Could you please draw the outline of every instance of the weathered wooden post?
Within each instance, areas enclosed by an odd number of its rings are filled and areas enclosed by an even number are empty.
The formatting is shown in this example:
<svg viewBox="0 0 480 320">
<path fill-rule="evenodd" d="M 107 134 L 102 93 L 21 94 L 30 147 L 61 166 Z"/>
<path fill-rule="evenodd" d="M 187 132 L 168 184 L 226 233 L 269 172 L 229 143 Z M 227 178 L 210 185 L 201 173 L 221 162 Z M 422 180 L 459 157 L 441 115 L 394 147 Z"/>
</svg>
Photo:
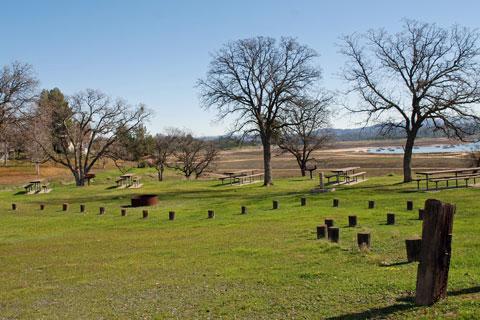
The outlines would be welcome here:
<svg viewBox="0 0 480 320">
<path fill-rule="evenodd" d="M 441 298 L 446 298 L 447 292 L 448 275 L 451 255 L 451 247 L 453 224 L 453 220 L 456 209 L 455 204 L 447 204 L 437 200 L 429 199 L 425 204 L 423 221 L 420 260 L 417 276 L 415 305 L 431 305 Z"/>
<path fill-rule="evenodd" d="M 176 219 L 176 215 L 175 211 L 169 211 L 169 220 L 174 220 Z"/>
<path fill-rule="evenodd" d="M 325 173 L 321 172 L 319 174 L 319 179 L 320 189 L 324 189 L 325 187 L 324 179 L 325 180 L 324 174 Z"/>
<path fill-rule="evenodd" d="M 82 213 L 86 212 L 86 205 L 85 204 L 81 204 L 80 207 L 80 212 Z"/>
<path fill-rule="evenodd" d="M 317 239 L 319 239 L 326 238 L 327 234 L 327 225 L 319 225 L 321 226 L 317 226 Z"/>
<path fill-rule="evenodd" d="M 215 210 L 208 210 L 208 219 L 212 219 L 215 218 Z"/>
<path fill-rule="evenodd" d="M 12 210 L 14 211 L 18 210 L 17 204 L 15 203 L 13 203 L 12 206 Z"/>
<path fill-rule="evenodd" d="M 143 218 L 145 218 L 143 219 L 148 218 L 148 211 L 149 210 L 145 209 L 141 212 L 143 213 Z"/>
<path fill-rule="evenodd" d="M 302 197 L 301 200 L 301 206 L 306 206 L 307 199 L 304 197 Z"/>
<path fill-rule="evenodd" d="M 325 226 L 326 224 L 328 228 L 331 227 L 335 226 L 334 225 L 334 219 L 326 219 L 324 220 L 325 222 Z"/>
<path fill-rule="evenodd" d="M 411 211 L 412 209 L 413 211 L 413 201 L 407 201 L 407 210 Z"/>
<path fill-rule="evenodd" d="M 328 236 L 331 241 L 338 243 L 339 241 L 339 228 L 337 227 L 329 227 L 328 230 Z"/>
<path fill-rule="evenodd" d="M 123 208 L 121 210 L 121 216 L 127 216 L 127 209 Z"/>
<path fill-rule="evenodd" d="M 242 206 L 241 209 L 241 214 L 247 214 L 247 207 L 246 206 Z"/>
<path fill-rule="evenodd" d="M 418 218 L 419 220 L 423 220 L 424 209 L 419 209 L 419 214 Z"/>
<path fill-rule="evenodd" d="M 333 207 L 338 207 L 339 205 L 339 199 L 333 199 Z"/>
<path fill-rule="evenodd" d="M 62 208 L 63 211 L 68 211 L 69 204 L 67 203 L 63 203 Z"/>
<path fill-rule="evenodd" d="M 371 234 L 368 232 L 359 232 L 361 233 L 357 233 L 357 241 L 359 249 L 366 248 L 368 248 L 369 250 L 371 243 Z"/>
<path fill-rule="evenodd" d="M 416 261 L 420 261 L 421 243 L 422 239 L 417 237 L 418 238 L 410 238 L 405 240 L 406 243 L 407 259 L 408 262 Z"/>
<path fill-rule="evenodd" d="M 375 204 L 375 201 L 371 200 L 369 200 L 368 203 L 368 207 L 369 209 L 373 209 Z"/>
<path fill-rule="evenodd" d="M 349 223 L 349 227 L 356 227 L 357 225 L 357 216 L 355 215 L 349 215 L 348 217 Z"/>
<path fill-rule="evenodd" d="M 99 214 L 101 215 L 105 214 L 105 207 L 101 206 L 100 208 L 99 206 Z"/>
<path fill-rule="evenodd" d="M 45 204 L 40 204 L 40 210 L 45 210 Z"/>
<path fill-rule="evenodd" d="M 387 225 L 394 225 L 395 223 L 395 214 L 393 213 L 387 213 Z"/>
<path fill-rule="evenodd" d="M 279 208 L 278 201 L 277 200 L 273 200 L 273 208 L 274 210 Z"/>
</svg>

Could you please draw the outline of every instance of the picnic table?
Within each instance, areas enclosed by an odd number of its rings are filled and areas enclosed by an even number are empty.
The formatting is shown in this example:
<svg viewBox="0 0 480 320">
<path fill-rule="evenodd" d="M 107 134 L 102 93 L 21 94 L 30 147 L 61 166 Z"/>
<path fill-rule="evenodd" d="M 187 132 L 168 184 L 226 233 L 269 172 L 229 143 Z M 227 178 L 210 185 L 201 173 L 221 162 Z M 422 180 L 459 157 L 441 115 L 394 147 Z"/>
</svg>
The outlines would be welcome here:
<svg viewBox="0 0 480 320">
<path fill-rule="evenodd" d="M 476 178 L 480 178 L 480 167 L 474 167 L 472 168 L 462 168 L 442 170 L 426 171 L 416 172 L 416 174 L 425 176 L 425 178 L 415 179 L 412 180 L 417 182 L 417 189 L 420 189 L 420 182 L 425 180 L 426 186 L 426 190 L 429 190 L 429 182 L 434 182 L 436 185 L 435 189 L 438 190 L 438 182 L 445 181 L 448 188 L 448 181 L 455 181 L 456 187 L 459 188 L 458 181 L 461 180 L 465 180 L 466 187 L 468 187 L 468 180 L 473 179 L 476 184 Z"/>
<path fill-rule="evenodd" d="M 341 180 L 340 180 L 343 176 L 343 180 L 346 184 L 350 177 L 355 177 L 362 174 L 363 174 L 364 176 L 365 172 L 363 172 L 355 174 L 355 170 L 360 169 L 360 167 L 345 167 L 347 168 L 342 168 L 331 170 L 330 171 L 335 174 L 331 175 L 325 177 L 329 180 L 327 181 L 330 182 L 330 178 L 335 177 L 336 177 L 337 181 L 337 184 L 340 184 Z"/>
<path fill-rule="evenodd" d="M 28 183 L 32 184 L 32 190 L 36 192 L 41 190 L 41 183 L 46 179 L 35 179 L 37 180 L 33 180 Z"/>
<path fill-rule="evenodd" d="M 218 178 L 222 180 L 222 185 L 224 181 L 224 179 L 228 178 L 231 185 L 232 183 L 232 179 L 234 182 L 236 178 L 245 176 L 249 175 L 250 172 L 253 176 L 257 170 L 258 171 L 260 169 L 247 169 L 245 170 L 240 170 L 236 171 L 226 172 L 222 173 L 226 176 Z"/>
</svg>

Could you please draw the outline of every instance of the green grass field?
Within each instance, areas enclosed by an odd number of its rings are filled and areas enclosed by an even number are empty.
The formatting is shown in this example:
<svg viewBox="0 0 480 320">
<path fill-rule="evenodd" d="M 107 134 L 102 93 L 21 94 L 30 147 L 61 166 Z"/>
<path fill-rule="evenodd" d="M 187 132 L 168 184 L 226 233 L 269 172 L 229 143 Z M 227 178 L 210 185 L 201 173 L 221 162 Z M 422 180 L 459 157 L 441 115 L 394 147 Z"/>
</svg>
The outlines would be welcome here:
<svg viewBox="0 0 480 320">
<path fill-rule="evenodd" d="M 55 183 L 50 194 L 25 195 L 20 191 L 0 191 L 0 319 L 108 319 L 207 318 L 296 319 L 445 318 L 478 319 L 480 315 L 480 189 L 470 188 L 431 193 L 415 192 L 416 184 L 400 185 L 401 176 L 375 177 L 354 186 L 340 187 L 333 193 L 312 195 L 309 191 L 318 181 L 301 178 L 276 179 L 273 187 L 265 188 L 258 184 L 240 187 L 220 186 L 217 181 L 146 181 L 142 189 L 122 190 L 111 189 L 113 178 L 119 172 L 109 171 L 98 175 L 94 185 L 82 188 Z M 417 263 L 406 263 L 405 238 L 421 235 L 421 221 L 417 220 L 418 210 L 430 198 L 456 204 L 448 298 L 431 307 L 417 307 L 413 305 L 416 280 Z M 129 206 L 131 196 L 140 194 L 159 194 L 159 205 L 149 208 L 149 219 L 142 219 L 142 208 L 127 208 L 128 216 L 120 217 L 121 206 Z M 340 229 L 340 244 L 316 239 L 315 229 L 326 218 L 333 218 Z M 362 231 L 372 232 L 372 247 L 369 252 L 357 250 L 356 233 Z M 386 225 L 386 212 L 396 213 L 397 225 Z M 357 214 L 359 227 L 348 228 L 349 214 Z M 406 211 L 406 200 L 414 200 L 414 211 Z M 168 222 L 168 211 L 176 211 L 177 220 Z M 207 209 L 215 209 L 216 219 L 207 219 Z M 332 208 L 332 198 L 340 198 L 340 207 Z M 272 210 L 272 200 L 279 200 L 280 210 Z M 368 209 L 367 200 L 375 200 L 376 209 Z M 240 215 L 241 205 L 248 206 L 248 215 Z M 61 211 L 63 202 L 71 204 L 68 212 Z M 87 213 L 79 213 L 81 203 L 87 204 Z M 106 215 L 98 215 L 100 205 L 106 207 Z M 300 206 L 300 199 L 307 196 L 307 207 Z M 11 211 L 11 203 L 18 203 L 18 211 Z M 46 204 L 46 211 L 39 211 L 40 203 Z"/>
</svg>

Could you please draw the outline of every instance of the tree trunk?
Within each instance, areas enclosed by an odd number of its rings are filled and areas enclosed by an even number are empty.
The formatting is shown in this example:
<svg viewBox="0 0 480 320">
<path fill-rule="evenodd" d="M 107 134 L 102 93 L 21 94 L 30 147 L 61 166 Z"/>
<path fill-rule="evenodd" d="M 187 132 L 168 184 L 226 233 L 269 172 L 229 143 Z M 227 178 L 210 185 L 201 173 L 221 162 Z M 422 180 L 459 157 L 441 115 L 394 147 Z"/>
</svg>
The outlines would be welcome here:
<svg viewBox="0 0 480 320">
<path fill-rule="evenodd" d="M 273 185 L 273 181 L 271 169 L 271 142 L 269 138 L 262 138 L 264 162 L 264 186 L 266 186 Z"/>
<path fill-rule="evenodd" d="M 305 177 L 306 175 L 306 170 L 303 168 L 301 168 L 301 173 L 302 177 Z"/>
<path fill-rule="evenodd" d="M 36 175 L 40 175 L 40 164 L 37 162 L 35 162 L 35 165 Z"/>
<path fill-rule="evenodd" d="M 8 165 L 8 158 L 9 156 L 8 145 L 5 141 L 4 143 L 4 166 L 7 167 Z"/>
<path fill-rule="evenodd" d="M 413 149 L 415 140 L 416 134 L 412 132 L 409 132 L 408 135 L 404 151 L 403 165 L 404 183 L 413 181 L 412 180 L 412 174 L 411 165 Z"/>
</svg>

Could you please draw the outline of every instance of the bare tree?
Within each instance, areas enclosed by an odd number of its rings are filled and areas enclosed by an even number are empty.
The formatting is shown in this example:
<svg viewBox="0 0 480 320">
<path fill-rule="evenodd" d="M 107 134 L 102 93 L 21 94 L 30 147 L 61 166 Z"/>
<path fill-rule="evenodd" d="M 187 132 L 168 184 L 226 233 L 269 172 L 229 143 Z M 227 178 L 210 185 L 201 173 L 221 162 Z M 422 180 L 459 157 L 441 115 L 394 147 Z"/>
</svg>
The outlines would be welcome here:
<svg viewBox="0 0 480 320">
<path fill-rule="evenodd" d="M 8 162 L 8 155 L 11 135 L 9 134 L 13 126 L 17 125 L 18 121 L 22 120 L 29 106 L 36 98 L 36 88 L 39 82 L 34 75 L 33 66 L 16 61 L 7 66 L 4 66 L 0 71 L 0 141 L 3 145 L 4 149 L 4 165 L 7 166 Z"/>
<path fill-rule="evenodd" d="M 311 63 L 318 54 L 313 50 L 298 43 L 295 39 L 283 38 L 277 43 L 275 39 L 262 37 L 257 37 L 229 43 L 213 55 L 206 78 L 198 80 L 198 85 L 201 89 L 201 100 L 205 109 L 214 108 L 218 114 L 218 121 L 233 117 L 235 118 L 233 132 L 240 132 L 245 135 L 254 134 L 259 135 L 263 146 L 264 172 L 264 186 L 273 184 L 271 161 L 271 147 L 273 135 L 282 128 L 291 124 L 279 120 L 295 105 L 291 103 L 306 95 L 320 77 L 320 69 Z"/>
<path fill-rule="evenodd" d="M 173 168 L 182 172 L 187 179 L 189 179 L 193 173 L 196 179 L 213 170 L 213 164 L 219 157 L 219 151 L 211 141 L 205 141 L 194 138 L 191 134 L 179 131 L 178 134 L 175 138 L 176 146 L 174 150 L 174 161 L 169 165 Z"/>
<path fill-rule="evenodd" d="M 357 107 L 348 108 L 352 111 L 367 114 L 366 123 L 383 123 L 384 134 L 395 128 L 404 129 L 406 136 L 406 141 L 403 161 L 404 183 L 412 180 L 411 162 L 414 143 L 419 129 L 423 126 L 431 126 L 449 135 L 462 139 L 474 133 L 479 120 L 474 108 L 480 101 L 480 67 L 478 59 L 480 52 L 477 46 L 478 33 L 469 29 L 453 26 L 448 30 L 437 27 L 436 25 L 409 20 L 405 20 L 402 32 L 391 36 L 384 30 L 372 30 L 364 34 L 356 34 L 344 37 L 344 44 L 340 50 L 348 59 L 343 73 L 346 80 L 352 84 L 350 91 L 358 93 L 361 99 Z"/>
<path fill-rule="evenodd" d="M 49 135 L 49 144 L 37 141 L 38 145 L 46 152 L 51 160 L 69 168 L 73 175 L 77 186 L 83 186 L 85 182 L 85 174 L 89 173 L 94 164 L 107 153 L 110 147 L 118 140 L 121 133 L 130 131 L 142 124 L 149 114 L 144 105 L 140 105 L 134 108 L 121 99 L 113 101 L 107 96 L 99 91 L 88 89 L 72 96 L 69 100 L 68 112 L 57 112 L 53 122 L 52 119 L 55 109 L 38 107 L 35 114 L 37 119 L 43 125 L 42 129 Z M 58 123 L 62 124 L 59 129 Z"/>
<path fill-rule="evenodd" d="M 333 96 L 325 92 L 315 100 L 306 99 L 296 102 L 298 108 L 292 108 L 292 112 L 288 115 L 290 123 L 296 124 L 282 128 L 281 132 L 277 140 L 278 147 L 285 152 L 289 152 L 294 156 L 301 171 L 302 176 L 306 176 L 307 163 L 315 159 L 311 158 L 312 152 L 324 148 L 333 136 L 328 132 L 330 111 L 329 108 L 333 100 Z"/>
<path fill-rule="evenodd" d="M 169 132 L 171 133 L 163 134 L 158 134 L 154 136 L 154 148 L 153 154 L 154 158 L 153 163 L 153 167 L 157 170 L 158 174 L 158 180 L 163 182 L 163 175 L 164 171 L 168 164 L 169 158 L 173 156 L 177 147 L 177 142 L 178 138 L 174 131 Z"/>
</svg>

